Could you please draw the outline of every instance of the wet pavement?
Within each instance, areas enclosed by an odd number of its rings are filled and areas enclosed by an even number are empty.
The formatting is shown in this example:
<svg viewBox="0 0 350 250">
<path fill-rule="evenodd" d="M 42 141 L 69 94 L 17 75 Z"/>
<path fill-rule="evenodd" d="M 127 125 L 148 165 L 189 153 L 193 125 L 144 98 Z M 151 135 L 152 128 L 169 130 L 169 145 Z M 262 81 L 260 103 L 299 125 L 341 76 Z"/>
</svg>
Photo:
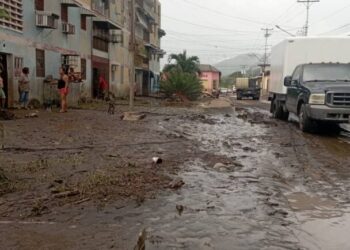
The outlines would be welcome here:
<svg viewBox="0 0 350 250">
<path fill-rule="evenodd" d="M 138 235 L 145 228 L 147 232 L 146 249 L 250 249 L 350 249 L 350 241 L 347 236 L 350 229 L 350 142 L 349 133 L 345 131 L 339 134 L 325 132 L 321 135 L 310 135 L 301 133 L 294 122 L 282 122 L 271 119 L 266 104 L 251 101 L 240 101 L 230 107 L 200 110 L 188 113 L 180 112 L 166 118 L 158 116 L 154 120 L 156 125 L 149 136 L 153 133 L 170 138 L 180 139 L 186 143 L 171 146 L 157 145 L 157 150 L 166 153 L 171 149 L 178 159 L 180 170 L 177 175 L 186 183 L 182 188 L 172 191 L 164 190 L 152 199 L 146 199 L 142 204 L 109 202 L 101 208 L 92 204 L 73 207 L 60 207 L 55 210 L 55 215 L 47 215 L 29 220 L 0 220 L 0 228 L 1 240 L 6 249 L 134 249 Z"/>
</svg>

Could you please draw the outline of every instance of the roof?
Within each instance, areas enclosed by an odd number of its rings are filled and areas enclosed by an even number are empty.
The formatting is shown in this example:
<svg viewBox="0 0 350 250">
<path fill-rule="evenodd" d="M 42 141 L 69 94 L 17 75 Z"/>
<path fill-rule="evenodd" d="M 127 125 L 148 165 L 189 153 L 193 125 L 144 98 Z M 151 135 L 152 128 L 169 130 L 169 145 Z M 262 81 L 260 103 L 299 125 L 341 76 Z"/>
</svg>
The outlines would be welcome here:
<svg viewBox="0 0 350 250">
<path fill-rule="evenodd" d="M 221 73 L 218 69 L 211 65 L 205 64 L 200 64 L 199 67 L 200 71 L 203 72 L 216 72 Z"/>
</svg>

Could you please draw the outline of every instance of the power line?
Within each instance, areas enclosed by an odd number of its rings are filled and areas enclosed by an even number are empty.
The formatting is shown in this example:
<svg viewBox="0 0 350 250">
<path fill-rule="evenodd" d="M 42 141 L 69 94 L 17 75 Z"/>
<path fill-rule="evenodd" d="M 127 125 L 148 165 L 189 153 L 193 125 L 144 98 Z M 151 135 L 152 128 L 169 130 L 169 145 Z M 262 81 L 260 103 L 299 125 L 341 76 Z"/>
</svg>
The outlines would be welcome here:
<svg viewBox="0 0 350 250">
<path fill-rule="evenodd" d="M 208 29 L 231 32 L 244 33 L 256 33 L 253 31 L 246 31 L 238 30 L 228 29 L 220 28 L 212 26 L 208 26 L 194 23 L 180 19 L 179 19 L 172 17 L 164 15 L 162 15 L 162 17 L 168 18 L 168 19 L 183 23 L 189 24 L 195 26 L 204 28 Z"/>
<path fill-rule="evenodd" d="M 218 11 L 214 9 L 209 8 L 192 2 L 188 0 L 182 0 L 185 2 L 189 4 L 197 7 L 198 8 L 206 10 L 210 12 L 211 13 L 215 13 L 221 16 L 223 16 L 234 19 L 246 22 L 253 23 L 259 25 L 264 24 L 264 25 L 268 24 L 265 22 L 261 22 L 254 20 L 241 17 L 236 16 L 232 16 L 227 14 L 223 12 Z"/>
<path fill-rule="evenodd" d="M 307 14 L 306 19 L 306 23 L 304 29 L 304 35 L 307 36 L 308 36 L 309 26 L 309 15 L 311 4 L 314 3 L 320 2 L 320 0 L 299 0 L 296 2 L 301 3 L 302 3 L 306 5 Z"/>
</svg>

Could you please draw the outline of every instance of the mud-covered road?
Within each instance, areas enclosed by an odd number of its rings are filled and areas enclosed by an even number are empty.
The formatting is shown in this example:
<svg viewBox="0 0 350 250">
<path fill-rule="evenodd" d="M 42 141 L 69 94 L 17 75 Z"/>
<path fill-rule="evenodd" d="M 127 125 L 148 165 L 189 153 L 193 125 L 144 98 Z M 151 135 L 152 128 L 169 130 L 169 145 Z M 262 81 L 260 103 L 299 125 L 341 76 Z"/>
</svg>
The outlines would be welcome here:
<svg viewBox="0 0 350 250">
<path fill-rule="evenodd" d="M 179 108 L 142 108 L 148 114 L 144 122 L 126 123 L 97 111 L 76 111 L 67 115 L 68 122 L 57 124 L 62 118 L 55 114 L 51 114 L 37 120 L 17 120 L 3 123 L 11 136 L 1 154 L 0 163 L 7 179 L 25 180 L 25 186 L 11 188 L 0 195 L 0 249 L 134 249 L 139 233 L 145 229 L 147 233 L 146 249 L 217 249 L 221 250 L 242 249 L 350 249 L 349 233 L 350 229 L 350 136 L 345 130 L 339 134 L 326 131 L 320 135 L 308 135 L 301 133 L 294 122 L 287 123 L 274 120 L 269 116 L 268 105 L 252 101 L 232 101 L 232 105 L 218 105 L 219 108 L 198 107 L 189 109 Z M 80 195 L 57 200 L 52 195 L 52 188 L 63 183 Z M 168 183 L 178 176 L 186 183 L 179 189 L 170 189 Z M 149 164 L 153 156 L 163 157 L 162 165 Z M 118 179 L 118 184 L 100 173 L 96 178 L 96 172 L 99 168 L 105 174 Z M 28 159 L 32 162 L 39 160 L 39 166 L 23 165 Z M 29 150 L 33 143 L 36 150 Z M 62 159 L 58 163 L 51 158 Z M 19 174 L 22 169 L 28 174 Z M 105 179 L 108 185 L 101 183 Z"/>
</svg>

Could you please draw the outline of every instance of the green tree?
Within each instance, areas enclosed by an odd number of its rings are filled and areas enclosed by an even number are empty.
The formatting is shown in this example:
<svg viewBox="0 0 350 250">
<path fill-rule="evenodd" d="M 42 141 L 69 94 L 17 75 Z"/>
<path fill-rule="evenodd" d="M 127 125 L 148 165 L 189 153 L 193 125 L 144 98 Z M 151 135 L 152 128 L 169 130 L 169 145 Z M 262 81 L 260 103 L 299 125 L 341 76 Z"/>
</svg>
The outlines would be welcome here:
<svg viewBox="0 0 350 250">
<path fill-rule="evenodd" d="M 0 9 L 0 18 L 9 18 L 9 13 L 5 10 L 1 8 Z"/>
<path fill-rule="evenodd" d="M 200 80 L 197 75 L 192 73 L 184 72 L 180 69 L 174 68 L 166 74 L 166 79 L 161 82 L 161 90 L 165 95 L 166 97 L 173 98 L 174 96 L 179 98 L 183 101 L 193 101 L 199 98 L 202 92 L 203 88 L 202 82 Z"/>
<path fill-rule="evenodd" d="M 174 62 L 167 64 L 163 70 L 165 72 L 169 72 L 173 70 L 173 69 L 177 69 L 180 70 L 185 73 L 195 74 L 199 72 L 199 66 L 200 62 L 198 57 L 196 56 L 187 57 L 187 54 L 186 49 L 183 53 L 177 54 L 171 54 L 169 57 L 169 62 Z"/>
</svg>

